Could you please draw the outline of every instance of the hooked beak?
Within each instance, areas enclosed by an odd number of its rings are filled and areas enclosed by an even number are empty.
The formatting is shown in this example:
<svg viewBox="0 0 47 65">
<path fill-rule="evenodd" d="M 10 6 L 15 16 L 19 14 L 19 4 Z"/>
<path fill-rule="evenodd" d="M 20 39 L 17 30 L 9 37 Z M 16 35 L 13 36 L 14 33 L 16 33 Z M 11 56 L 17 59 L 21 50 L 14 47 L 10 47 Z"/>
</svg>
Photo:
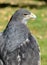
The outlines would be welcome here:
<svg viewBox="0 0 47 65">
<path fill-rule="evenodd" d="M 31 19 L 36 19 L 36 15 L 32 13 L 29 15 L 27 15 L 27 19 L 33 18 Z"/>
<path fill-rule="evenodd" d="M 37 18 L 35 14 L 32 13 L 28 16 L 30 16 L 30 18 L 36 19 Z"/>
</svg>

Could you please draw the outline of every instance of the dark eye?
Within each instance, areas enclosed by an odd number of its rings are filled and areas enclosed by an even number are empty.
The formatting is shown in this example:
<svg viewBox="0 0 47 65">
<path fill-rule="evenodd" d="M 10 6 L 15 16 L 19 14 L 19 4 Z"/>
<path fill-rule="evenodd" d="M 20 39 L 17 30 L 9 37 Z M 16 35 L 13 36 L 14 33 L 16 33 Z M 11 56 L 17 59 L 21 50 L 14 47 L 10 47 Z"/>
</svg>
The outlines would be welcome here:
<svg viewBox="0 0 47 65">
<path fill-rule="evenodd" d="M 23 14 L 26 15 L 28 14 Z"/>
</svg>

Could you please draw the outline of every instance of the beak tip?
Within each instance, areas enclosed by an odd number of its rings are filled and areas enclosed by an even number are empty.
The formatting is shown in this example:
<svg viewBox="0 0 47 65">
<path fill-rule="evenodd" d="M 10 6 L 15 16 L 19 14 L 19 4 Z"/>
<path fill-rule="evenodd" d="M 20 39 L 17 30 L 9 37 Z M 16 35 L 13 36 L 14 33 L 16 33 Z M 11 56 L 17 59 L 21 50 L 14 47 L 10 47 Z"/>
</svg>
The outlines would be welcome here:
<svg viewBox="0 0 47 65">
<path fill-rule="evenodd" d="M 38 17 L 32 13 L 31 12 L 31 17 L 35 19 Z"/>
<path fill-rule="evenodd" d="M 37 17 L 35 14 L 34 18 L 36 19 Z"/>
<path fill-rule="evenodd" d="M 33 14 L 33 18 L 36 19 L 37 17 L 37 16 Z"/>
</svg>

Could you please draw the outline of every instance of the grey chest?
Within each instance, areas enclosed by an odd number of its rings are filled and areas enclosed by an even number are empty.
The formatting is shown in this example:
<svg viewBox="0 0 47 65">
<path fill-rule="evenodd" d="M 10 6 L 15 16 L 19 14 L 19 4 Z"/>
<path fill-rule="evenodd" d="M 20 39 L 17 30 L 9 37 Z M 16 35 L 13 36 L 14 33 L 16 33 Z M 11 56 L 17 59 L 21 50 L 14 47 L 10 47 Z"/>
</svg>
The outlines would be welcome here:
<svg viewBox="0 0 47 65">
<path fill-rule="evenodd" d="M 11 28 L 11 26 L 8 28 L 7 36 L 6 36 L 6 41 L 5 42 L 6 42 L 6 48 L 7 50 L 12 51 L 15 50 L 19 46 L 24 43 L 23 42 L 28 38 L 28 29 L 24 25 L 16 25 L 16 28 L 15 27 Z M 11 29 L 10 28 L 11 28 Z M 10 29 L 10 30 L 9 30 Z"/>
</svg>

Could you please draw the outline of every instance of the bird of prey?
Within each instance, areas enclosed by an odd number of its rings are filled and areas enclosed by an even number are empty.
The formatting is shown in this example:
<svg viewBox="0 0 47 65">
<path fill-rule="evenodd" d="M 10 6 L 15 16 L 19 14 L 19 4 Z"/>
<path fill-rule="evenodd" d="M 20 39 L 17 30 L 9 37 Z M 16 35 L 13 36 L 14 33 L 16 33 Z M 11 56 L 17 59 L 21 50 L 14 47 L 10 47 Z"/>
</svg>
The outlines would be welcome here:
<svg viewBox="0 0 47 65">
<path fill-rule="evenodd" d="M 40 63 L 40 58 L 39 51 L 40 53 L 39 46 L 40 45 L 38 45 L 36 40 L 34 36 L 33 37 L 32 32 L 31 34 L 27 26 L 26 25 L 28 19 L 32 18 L 36 18 L 36 16 L 31 12 L 25 9 L 20 9 L 16 11 L 12 16 L 8 24 L 5 29 L 1 34 L 0 32 L 0 65 L 39 65 Z"/>
</svg>

